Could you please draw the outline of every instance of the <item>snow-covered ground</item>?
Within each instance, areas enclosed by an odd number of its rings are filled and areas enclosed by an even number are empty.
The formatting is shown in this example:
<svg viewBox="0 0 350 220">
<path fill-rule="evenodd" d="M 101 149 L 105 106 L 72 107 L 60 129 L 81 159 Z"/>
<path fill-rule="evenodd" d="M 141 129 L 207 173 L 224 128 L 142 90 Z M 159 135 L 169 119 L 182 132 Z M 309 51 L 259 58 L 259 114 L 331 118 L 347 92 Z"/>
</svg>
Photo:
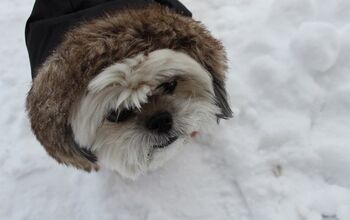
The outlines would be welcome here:
<svg viewBox="0 0 350 220">
<path fill-rule="evenodd" d="M 230 61 L 230 68 L 227 85 L 235 115 L 234 119 L 222 122 L 212 134 L 205 134 L 189 145 L 163 168 L 140 178 L 134 182 L 121 179 L 117 174 L 106 170 L 89 174 L 59 165 L 47 155 L 31 133 L 24 109 L 24 101 L 31 82 L 29 64 L 24 42 L 24 25 L 33 4 L 33 0 L 2 0 L 0 8 L 0 110 L 0 220 L 20 219 L 41 220 L 72 219 L 105 220 L 109 219 L 128 220 L 136 219 L 163 220 L 171 219 L 232 220 L 350 220 L 350 0 L 186 0 L 182 1 L 192 10 L 195 19 L 203 21 L 215 35 L 225 43 Z"/>
</svg>

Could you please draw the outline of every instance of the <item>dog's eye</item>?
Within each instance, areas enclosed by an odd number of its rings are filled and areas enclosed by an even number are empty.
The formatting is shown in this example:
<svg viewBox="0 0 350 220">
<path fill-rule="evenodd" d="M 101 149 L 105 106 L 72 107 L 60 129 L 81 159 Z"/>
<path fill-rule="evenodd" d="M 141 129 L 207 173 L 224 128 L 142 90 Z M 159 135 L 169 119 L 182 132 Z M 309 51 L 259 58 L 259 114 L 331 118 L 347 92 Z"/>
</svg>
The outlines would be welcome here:
<svg viewBox="0 0 350 220">
<path fill-rule="evenodd" d="M 125 109 L 120 112 L 118 112 L 114 110 L 110 111 L 106 118 L 108 121 L 116 123 L 117 122 L 121 122 L 125 121 L 131 117 L 135 114 L 133 110 L 131 109 Z"/>
<path fill-rule="evenodd" d="M 159 87 L 161 87 L 165 93 L 170 94 L 172 94 L 174 91 L 177 85 L 177 81 L 176 80 L 172 80 L 174 81 L 167 82 L 160 85 Z"/>
</svg>

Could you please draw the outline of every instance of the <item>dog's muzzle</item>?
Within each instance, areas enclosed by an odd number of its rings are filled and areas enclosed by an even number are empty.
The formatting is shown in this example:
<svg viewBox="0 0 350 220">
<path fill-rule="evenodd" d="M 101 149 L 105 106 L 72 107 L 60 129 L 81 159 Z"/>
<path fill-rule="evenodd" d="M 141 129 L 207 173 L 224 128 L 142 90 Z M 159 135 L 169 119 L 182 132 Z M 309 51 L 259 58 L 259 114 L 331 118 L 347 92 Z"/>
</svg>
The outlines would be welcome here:
<svg viewBox="0 0 350 220">
<path fill-rule="evenodd" d="M 164 135 L 168 135 L 170 132 L 173 126 L 173 119 L 171 114 L 167 111 L 162 111 L 160 112 L 155 113 L 151 116 L 150 116 L 146 122 L 145 127 L 149 130 L 158 134 Z M 172 136 L 167 138 L 167 141 L 161 144 L 153 146 L 153 148 L 157 149 L 164 148 L 170 145 L 178 139 L 178 136 Z"/>
<path fill-rule="evenodd" d="M 152 115 L 146 122 L 146 128 L 150 130 L 159 134 L 168 134 L 171 129 L 173 125 L 173 121 L 172 116 L 168 111 L 164 111 L 162 112 L 158 112 Z"/>
</svg>

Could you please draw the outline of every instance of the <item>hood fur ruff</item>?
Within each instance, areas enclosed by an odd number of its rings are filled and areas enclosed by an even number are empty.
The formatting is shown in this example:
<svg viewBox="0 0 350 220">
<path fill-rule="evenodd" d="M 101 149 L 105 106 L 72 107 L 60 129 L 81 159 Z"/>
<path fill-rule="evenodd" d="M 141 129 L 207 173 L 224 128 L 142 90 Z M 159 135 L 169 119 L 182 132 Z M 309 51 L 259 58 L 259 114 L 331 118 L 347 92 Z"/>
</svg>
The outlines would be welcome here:
<svg viewBox="0 0 350 220">
<path fill-rule="evenodd" d="M 89 81 L 105 68 L 112 64 L 141 53 L 148 53 L 155 50 L 166 48 L 186 53 L 198 62 L 212 74 L 213 83 L 224 83 L 224 74 L 227 68 L 225 51 L 222 45 L 218 40 L 214 39 L 201 23 L 188 17 L 182 16 L 163 6 L 150 6 L 142 9 L 129 9 L 102 17 L 79 25 L 66 33 L 63 41 L 39 69 L 28 95 L 26 105 L 32 129 L 37 138 L 51 156 L 61 163 L 89 171 L 98 169 L 95 157 L 88 152 L 77 146 L 73 140 L 70 127 L 67 122 L 71 108 L 86 90 Z"/>
</svg>

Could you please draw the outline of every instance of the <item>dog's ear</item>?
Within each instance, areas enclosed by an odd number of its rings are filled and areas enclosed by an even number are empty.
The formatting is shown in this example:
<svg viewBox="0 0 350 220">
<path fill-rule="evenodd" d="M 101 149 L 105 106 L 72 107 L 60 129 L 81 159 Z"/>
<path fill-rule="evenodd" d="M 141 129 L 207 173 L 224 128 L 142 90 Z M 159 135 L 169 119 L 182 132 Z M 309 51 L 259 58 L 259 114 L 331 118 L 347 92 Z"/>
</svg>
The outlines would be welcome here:
<svg viewBox="0 0 350 220">
<path fill-rule="evenodd" d="M 67 125 L 66 128 L 66 135 L 67 141 L 76 153 L 77 153 L 83 158 L 94 164 L 97 162 L 97 156 L 90 150 L 79 145 L 74 139 L 74 135 L 72 129 L 70 125 Z"/>
<path fill-rule="evenodd" d="M 233 117 L 233 113 L 228 102 L 227 98 L 227 94 L 225 86 L 225 82 L 221 79 L 220 79 L 214 74 L 212 74 L 213 88 L 214 88 L 215 98 L 216 105 L 220 108 L 221 112 L 220 114 L 217 114 L 218 122 L 220 118 L 221 119 L 226 119 L 231 118 Z"/>
</svg>

